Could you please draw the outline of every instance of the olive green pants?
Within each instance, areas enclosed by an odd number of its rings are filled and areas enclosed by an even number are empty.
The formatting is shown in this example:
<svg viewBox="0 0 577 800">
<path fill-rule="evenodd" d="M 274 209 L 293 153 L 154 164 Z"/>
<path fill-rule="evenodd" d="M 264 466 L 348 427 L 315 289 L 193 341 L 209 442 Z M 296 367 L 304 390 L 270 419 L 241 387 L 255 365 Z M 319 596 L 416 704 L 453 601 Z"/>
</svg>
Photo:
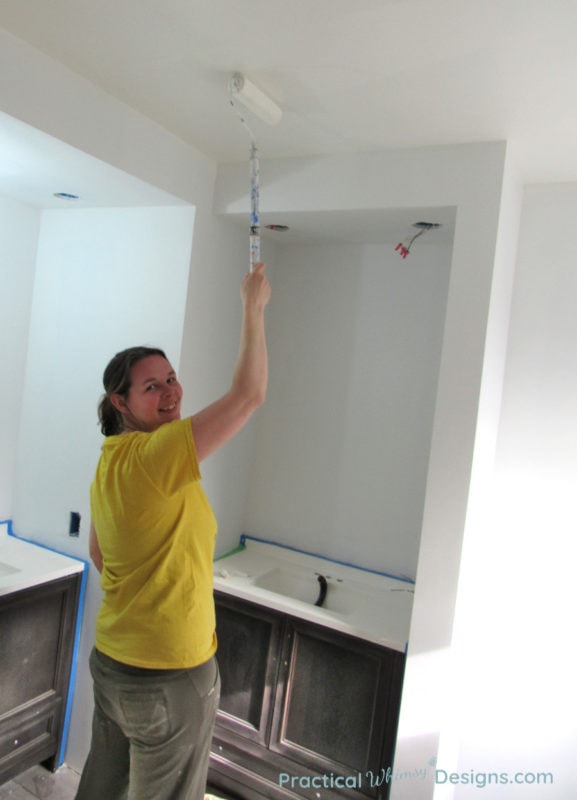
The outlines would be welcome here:
<svg viewBox="0 0 577 800">
<path fill-rule="evenodd" d="M 197 667 L 181 670 L 145 670 L 122 665 L 93 649 L 90 659 L 90 668 L 94 683 L 94 711 L 91 748 L 81 778 L 76 800 L 204 800 L 211 741 L 220 694 L 220 678 L 215 657 Z"/>
</svg>

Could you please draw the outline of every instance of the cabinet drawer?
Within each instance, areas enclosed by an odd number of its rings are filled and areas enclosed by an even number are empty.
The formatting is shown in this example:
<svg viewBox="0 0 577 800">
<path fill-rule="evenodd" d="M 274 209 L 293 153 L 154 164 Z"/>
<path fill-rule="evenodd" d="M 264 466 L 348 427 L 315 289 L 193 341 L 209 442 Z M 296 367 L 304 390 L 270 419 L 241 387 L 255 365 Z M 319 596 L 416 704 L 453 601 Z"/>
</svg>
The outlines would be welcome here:
<svg viewBox="0 0 577 800">
<path fill-rule="evenodd" d="M 19 759 L 22 754 L 39 749 L 43 751 L 53 752 L 56 746 L 56 740 L 54 736 L 54 714 L 44 717 L 35 717 L 31 720 L 14 725 L 9 732 L 0 733 L 0 773 L 3 767 L 15 759 Z"/>
</svg>

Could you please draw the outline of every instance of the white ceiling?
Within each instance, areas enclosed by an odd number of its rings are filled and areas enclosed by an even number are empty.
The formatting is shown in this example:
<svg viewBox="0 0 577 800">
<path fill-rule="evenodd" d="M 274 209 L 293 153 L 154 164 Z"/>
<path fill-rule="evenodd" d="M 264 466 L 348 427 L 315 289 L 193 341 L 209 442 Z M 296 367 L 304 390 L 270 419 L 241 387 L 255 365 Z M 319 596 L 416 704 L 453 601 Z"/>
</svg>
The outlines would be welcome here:
<svg viewBox="0 0 577 800">
<path fill-rule="evenodd" d="M 577 3 L 573 0 L 97 0 L 1 0 L 0 25 L 128 103 L 219 161 L 245 158 L 246 141 L 229 106 L 227 90 L 229 75 L 240 70 L 285 109 L 283 121 L 273 129 L 260 124 L 257 134 L 263 158 L 510 139 L 519 150 L 529 181 L 577 179 L 577 43 Z"/>
<path fill-rule="evenodd" d="M 150 205 L 174 205 L 178 203 L 175 197 L 134 177 L 24 123 L 0 112 L 0 194 L 13 198 L 27 204 L 43 208 L 82 207 L 112 207 Z M 56 198 L 55 193 L 75 193 L 79 198 L 78 202 Z"/>
<path fill-rule="evenodd" d="M 241 71 L 284 109 L 283 119 L 275 128 L 251 120 L 262 158 L 351 152 L 508 139 L 512 144 L 527 182 L 577 180 L 577 1 L 569 0 L 252 0 L 1 0 L 0 26 L 72 69 L 154 120 L 219 162 L 247 159 L 247 137 L 228 101 L 228 82 L 233 71 Z"/>
</svg>

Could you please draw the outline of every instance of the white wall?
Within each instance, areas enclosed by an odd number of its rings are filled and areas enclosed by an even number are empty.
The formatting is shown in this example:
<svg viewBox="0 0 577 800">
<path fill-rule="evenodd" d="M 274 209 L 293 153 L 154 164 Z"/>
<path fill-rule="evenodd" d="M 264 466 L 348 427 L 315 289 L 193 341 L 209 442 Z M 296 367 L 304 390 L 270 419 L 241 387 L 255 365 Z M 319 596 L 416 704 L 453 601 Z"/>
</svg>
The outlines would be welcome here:
<svg viewBox="0 0 577 800">
<path fill-rule="evenodd" d="M 40 217 L 39 210 L 0 195 L 0 362 L 2 366 L 2 389 L 0 399 L 0 519 L 10 519 L 13 515 L 13 500 L 14 478 L 21 411 L 24 389 L 24 379 L 36 254 Z"/>
<path fill-rule="evenodd" d="M 425 558 L 421 558 L 421 593 L 415 598 L 414 637 L 415 646 L 426 651 L 450 642 L 456 587 L 476 425 L 501 198 L 505 152 L 504 144 L 432 149 L 333 157 L 261 161 L 261 201 L 267 212 L 279 214 L 305 208 L 307 212 L 353 209 L 382 209 L 416 207 L 457 206 L 457 222 L 441 363 L 441 378 L 438 395 L 421 543 L 427 548 Z M 214 206 L 219 213 L 238 214 L 248 206 L 245 170 L 242 165 L 219 165 Z M 446 588 L 441 598 L 437 589 L 439 583 Z M 431 609 L 435 610 L 435 623 L 431 624 Z"/>
<path fill-rule="evenodd" d="M 451 259 L 450 247 L 430 246 L 424 241 L 412 251 L 410 259 L 401 262 L 393 245 L 318 245 L 281 247 L 271 274 L 275 294 L 268 332 L 270 371 L 268 399 L 258 418 L 256 448 L 245 524 L 248 533 L 366 567 L 415 578 Z"/>
<path fill-rule="evenodd" d="M 26 368 L 26 378 L 14 498 L 16 530 L 50 545 L 70 551 L 74 546 L 67 536 L 70 510 L 82 511 L 86 533 L 88 516 L 88 489 L 99 448 L 100 434 L 96 422 L 96 404 L 102 391 L 101 376 L 105 365 L 115 352 L 136 343 L 160 344 L 178 364 L 193 226 L 194 209 L 185 206 L 169 208 L 51 210 L 42 212 L 39 238 Z M 77 541 L 80 556 L 85 553 L 85 542 Z"/>
<path fill-rule="evenodd" d="M 192 263 L 184 327 L 180 376 L 185 388 L 183 413 L 193 413 L 222 395 L 229 388 L 237 355 L 240 337 L 241 315 L 240 283 L 248 269 L 248 234 L 230 222 L 206 213 L 202 220 L 197 217 L 196 232 L 202 231 L 210 245 L 202 257 Z M 236 438 L 202 464 L 203 483 L 218 520 L 217 554 L 221 554 L 238 545 L 240 535 L 245 529 L 244 518 L 253 459 L 254 438 L 260 412 L 256 416 Z M 274 249 L 263 247 L 263 255 L 271 267 L 274 262 Z"/>
<path fill-rule="evenodd" d="M 453 699 L 453 627 L 464 535 L 472 529 L 471 519 L 487 503 L 498 425 L 512 277 L 514 270 L 520 206 L 519 182 L 511 152 L 497 144 L 282 161 L 260 165 L 264 183 L 261 195 L 268 210 L 280 213 L 305 207 L 307 211 L 353 208 L 372 209 L 425 206 L 457 206 L 457 217 L 424 506 L 416 586 L 395 763 L 396 780 L 390 796 L 396 800 L 425 800 L 434 794 L 434 766 L 439 749 L 449 770 L 455 762 L 457 731 L 447 719 Z M 216 188 L 216 208 L 223 213 L 238 213 L 247 201 L 243 195 L 244 176 L 235 165 L 221 165 Z M 460 699 L 465 709 L 468 696 Z"/>
<path fill-rule="evenodd" d="M 574 311 L 577 294 L 577 246 L 573 233 L 577 204 L 577 184 L 528 187 L 524 198 L 494 478 L 489 503 L 465 542 L 455 642 L 453 731 L 459 746 L 458 772 L 493 772 L 514 780 L 516 773 L 552 772 L 554 784 L 493 785 L 484 792 L 494 800 L 544 798 L 563 800 L 575 794 L 574 756 L 577 746 L 577 727 L 575 722 L 577 653 L 574 642 L 574 537 L 577 524 L 575 489 L 577 478 L 577 433 L 576 414 L 577 378 L 577 318 Z M 466 798 L 479 796 L 479 789 L 460 784 L 446 797 Z"/>
</svg>

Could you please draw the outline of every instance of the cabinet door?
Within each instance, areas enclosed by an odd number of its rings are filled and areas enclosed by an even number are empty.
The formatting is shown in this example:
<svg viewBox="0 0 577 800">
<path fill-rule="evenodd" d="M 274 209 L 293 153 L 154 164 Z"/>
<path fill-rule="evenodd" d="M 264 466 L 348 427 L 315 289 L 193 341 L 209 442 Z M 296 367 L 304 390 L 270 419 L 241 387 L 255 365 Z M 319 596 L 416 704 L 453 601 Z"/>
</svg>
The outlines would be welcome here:
<svg viewBox="0 0 577 800">
<path fill-rule="evenodd" d="M 81 577 L 77 575 L 4 596 L 0 600 L 0 783 L 36 763 L 51 758 L 47 765 L 55 769 L 58 749 L 61 740 L 70 673 Z"/>
<path fill-rule="evenodd" d="M 217 657 L 221 678 L 221 696 L 217 725 L 233 731 L 243 737 L 265 745 L 269 736 L 272 698 L 277 677 L 280 633 L 282 626 L 282 620 L 279 615 L 266 609 L 220 593 L 215 593 L 217 639 L 218 643 Z"/>
<path fill-rule="evenodd" d="M 271 749 L 287 756 L 307 767 L 326 773 L 334 772 L 342 775 L 375 774 L 391 765 L 397 726 L 404 655 L 357 639 L 295 620 L 290 623 L 279 678 L 279 701 L 275 709 Z M 370 791 L 370 781 L 365 781 L 366 793 L 376 796 L 376 790 Z"/>
</svg>

